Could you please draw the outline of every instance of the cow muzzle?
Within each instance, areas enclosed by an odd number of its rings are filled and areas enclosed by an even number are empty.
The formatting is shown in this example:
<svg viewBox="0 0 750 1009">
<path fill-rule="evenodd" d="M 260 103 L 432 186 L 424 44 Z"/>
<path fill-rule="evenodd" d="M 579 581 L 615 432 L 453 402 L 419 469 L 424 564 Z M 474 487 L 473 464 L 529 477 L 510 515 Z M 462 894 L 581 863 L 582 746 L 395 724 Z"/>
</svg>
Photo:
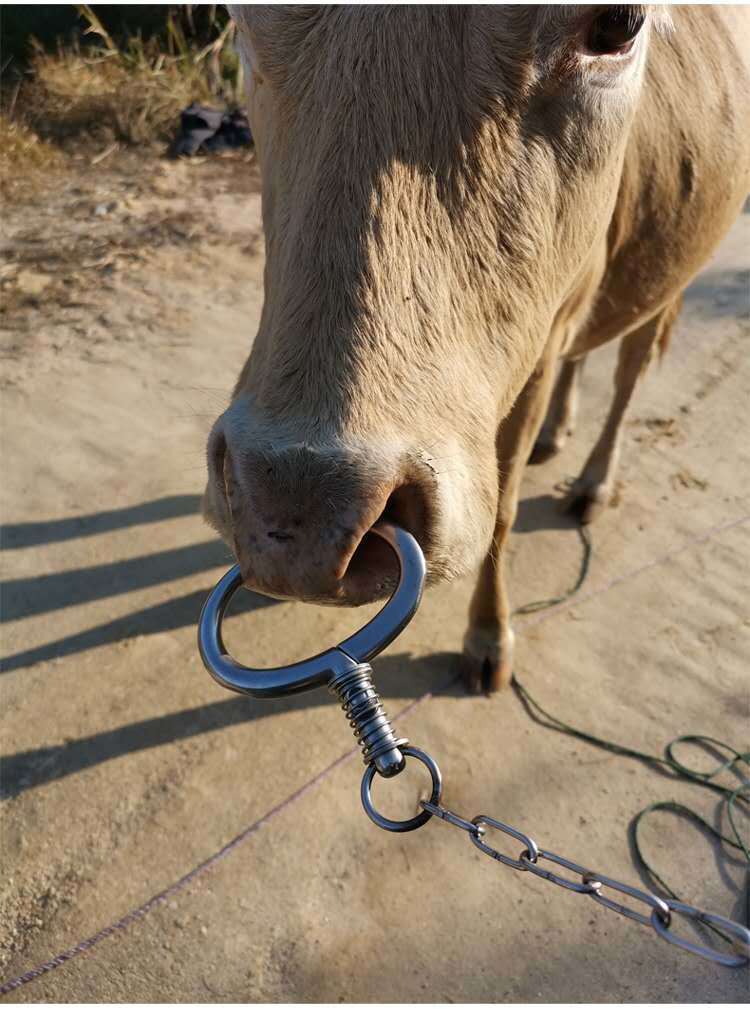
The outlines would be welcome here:
<svg viewBox="0 0 750 1009">
<path fill-rule="evenodd" d="M 385 519 L 401 526 L 413 535 L 429 560 L 436 500 L 435 473 L 410 452 L 300 444 L 277 447 L 233 448 L 220 423 L 209 440 L 209 482 L 205 508 L 206 516 L 232 547 L 239 562 L 245 587 L 274 597 L 340 605 L 361 605 L 390 595 L 400 575 L 395 557 L 383 539 L 369 532 L 378 520 Z"/>
</svg>

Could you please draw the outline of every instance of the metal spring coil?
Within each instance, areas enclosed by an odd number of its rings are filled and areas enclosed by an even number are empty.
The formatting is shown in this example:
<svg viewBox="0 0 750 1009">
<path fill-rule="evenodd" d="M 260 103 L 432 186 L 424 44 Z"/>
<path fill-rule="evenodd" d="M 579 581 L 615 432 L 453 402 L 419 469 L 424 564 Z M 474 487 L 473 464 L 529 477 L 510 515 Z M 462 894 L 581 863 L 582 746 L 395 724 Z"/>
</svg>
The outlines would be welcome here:
<svg viewBox="0 0 750 1009">
<path fill-rule="evenodd" d="M 397 748 L 408 745 L 408 739 L 396 737 L 372 681 L 372 667 L 367 663 L 362 663 L 334 677 L 328 684 L 329 690 L 337 695 L 356 738 L 363 751 L 363 758 L 366 765 L 376 763 L 379 771 L 389 776 L 398 772 L 403 765 L 403 758 Z M 380 760 L 388 755 L 390 760 Z"/>
</svg>

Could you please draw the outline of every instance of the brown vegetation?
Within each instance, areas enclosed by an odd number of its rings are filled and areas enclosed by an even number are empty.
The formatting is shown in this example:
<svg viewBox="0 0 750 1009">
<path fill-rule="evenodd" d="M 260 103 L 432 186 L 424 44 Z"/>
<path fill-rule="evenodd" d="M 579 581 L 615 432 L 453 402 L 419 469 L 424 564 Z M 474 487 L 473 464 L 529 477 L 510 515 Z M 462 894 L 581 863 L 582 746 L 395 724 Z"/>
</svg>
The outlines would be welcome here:
<svg viewBox="0 0 750 1009">
<path fill-rule="evenodd" d="M 18 195 L 32 191 L 40 180 L 47 177 L 65 163 L 64 155 L 58 147 L 43 140 L 21 120 L 12 118 L 4 113 L 0 113 L 0 197 L 3 201 L 14 198 Z"/>
<path fill-rule="evenodd" d="M 84 48 L 78 41 L 50 52 L 33 43 L 28 69 L 16 86 L 10 90 L 0 117 L 0 195 L 5 200 L 33 193 L 40 183 L 65 164 L 66 155 L 74 146 L 78 152 L 88 143 L 100 151 L 112 144 L 166 144 L 176 134 L 180 111 L 193 101 L 222 105 L 237 103 L 242 90 L 241 67 L 233 46 L 234 23 L 213 21 L 214 37 L 205 45 L 170 11 L 165 20 L 165 38 L 144 39 L 135 34 L 117 44 L 90 6 L 78 8 L 89 26 L 85 33 L 101 40 Z"/>
</svg>

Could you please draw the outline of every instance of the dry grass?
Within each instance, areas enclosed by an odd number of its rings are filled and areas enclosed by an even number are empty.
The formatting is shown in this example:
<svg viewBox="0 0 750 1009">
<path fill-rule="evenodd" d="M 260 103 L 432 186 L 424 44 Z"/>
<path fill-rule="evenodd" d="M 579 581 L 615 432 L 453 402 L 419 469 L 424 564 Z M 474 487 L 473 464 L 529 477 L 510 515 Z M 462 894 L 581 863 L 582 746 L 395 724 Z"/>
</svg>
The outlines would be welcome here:
<svg viewBox="0 0 750 1009">
<path fill-rule="evenodd" d="M 71 138 L 90 138 L 100 141 L 115 140 L 132 144 L 167 141 L 175 135 L 180 111 L 192 101 L 217 102 L 235 101 L 242 88 L 240 65 L 233 48 L 234 24 L 216 25 L 216 38 L 201 48 L 188 37 L 178 21 L 168 16 L 166 44 L 154 39 L 145 42 L 137 35 L 117 47 L 89 6 L 80 8 L 89 25 L 86 33 L 100 37 L 101 43 L 83 50 L 78 45 L 50 53 L 38 48 L 32 57 L 30 71 L 21 90 L 18 106 L 31 128 L 43 138 L 63 143 Z"/>
<path fill-rule="evenodd" d="M 58 147 L 43 140 L 21 121 L 0 113 L 0 196 L 3 201 L 15 199 L 22 194 L 27 195 L 34 191 L 36 187 L 65 165 L 65 157 Z"/>
<path fill-rule="evenodd" d="M 70 161 L 69 155 L 87 158 L 93 166 L 118 145 L 164 145 L 173 139 L 178 129 L 180 111 L 195 100 L 215 105 L 238 104 L 243 89 L 241 66 L 233 46 L 235 29 L 232 22 L 220 23 L 213 14 L 208 28 L 213 37 L 206 43 L 206 32 L 200 41 L 191 32 L 192 22 L 171 13 L 166 15 L 166 35 L 146 41 L 135 35 L 118 45 L 102 26 L 93 8 L 85 6 L 78 8 L 88 26 L 84 34 L 97 41 L 85 48 L 74 43 L 50 53 L 36 45 L 27 71 L 0 111 L 0 199 L 23 201 L 35 197 Z"/>
</svg>

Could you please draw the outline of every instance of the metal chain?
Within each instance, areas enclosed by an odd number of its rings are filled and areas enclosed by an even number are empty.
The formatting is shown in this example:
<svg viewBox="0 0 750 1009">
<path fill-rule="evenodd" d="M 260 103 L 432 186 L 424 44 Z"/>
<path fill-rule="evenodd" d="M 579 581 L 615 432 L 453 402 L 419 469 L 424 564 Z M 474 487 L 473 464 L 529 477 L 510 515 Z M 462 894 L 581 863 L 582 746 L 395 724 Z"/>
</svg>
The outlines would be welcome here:
<svg viewBox="0 0 750 1009">
<path fill-rule="evenodd" d="M 466 832 L 477 849 L 495 860 L 518 871 L 528 872 L 565 889 L 589 896 L 601 905 L 641 924 L 651 926 L 660 938 L 708 960 L 730 967 L 747 966 L 750 962 L 750 929 L 728 918 L 705 911 L 680 901 L 662 898 L 591 870 L 557 854 L 539 847 L 534 839 L 512 826 L 485 815 L 476 816 L 470 821 L 434 802 L 423 800 L 419 804 L 424 811 Z M 670 927 L 677 914 L 709 926 L 716 926 L 730 935 L 725 937 L 731 944 L 734 953 L 723 953 L 706 946 L 691 942 L 675 934 Z M 488 827 L 513 837 L 523 845 L 518 857 L 513 858 L 492 847 L 485 839 Z M 645 905 L 646 913 L 635 910 L 606 895 L 606 889 L 630 896 Z M 541 862 L 548 862 L 568 870 L 579 878 L 569 878 L 544 867 Z"/>
</svg>

